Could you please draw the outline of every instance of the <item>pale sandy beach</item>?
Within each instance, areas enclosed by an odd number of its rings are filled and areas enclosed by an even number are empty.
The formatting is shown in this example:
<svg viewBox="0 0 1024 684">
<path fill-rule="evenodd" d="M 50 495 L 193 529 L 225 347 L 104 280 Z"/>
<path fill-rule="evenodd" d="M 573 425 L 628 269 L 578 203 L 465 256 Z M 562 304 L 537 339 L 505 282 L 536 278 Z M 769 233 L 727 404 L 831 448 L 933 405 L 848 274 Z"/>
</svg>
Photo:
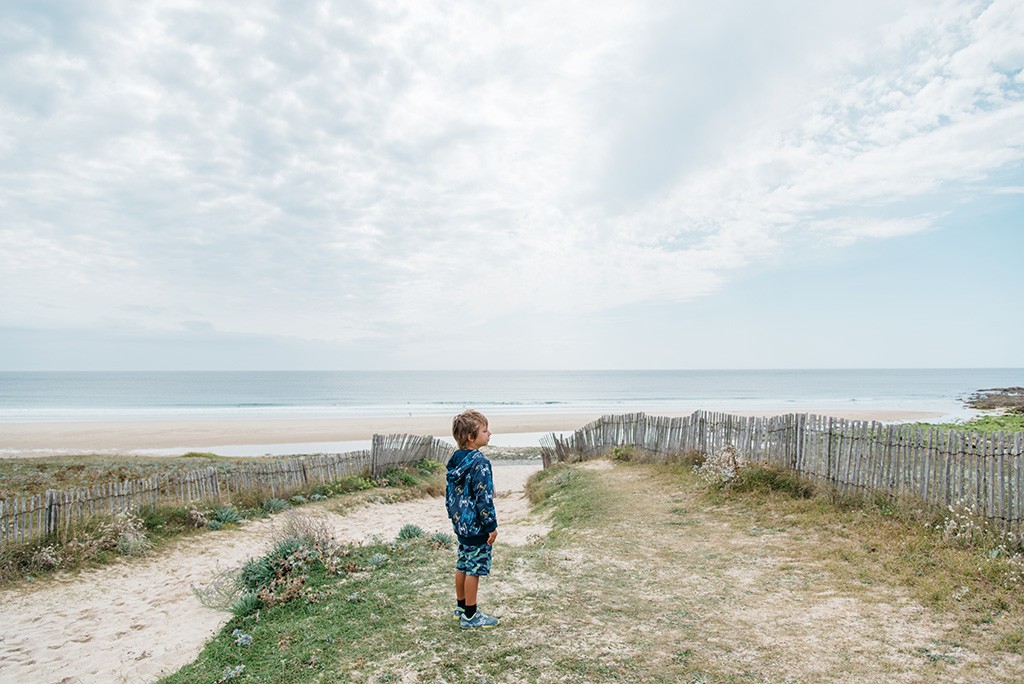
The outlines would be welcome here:
<svg viewBox="0 0 1024 684">
<path fill-rule="evenodd" d="M 316 419 L 294 419 L 288 418 L 203 420 L 48 422 L 0 423 L 0 456 L 11 457 L 77 453 L 123 453 L 146 449 L 201 448 L 215 449 L 224 445 L 261 445 L 338 442 L 370 439 L 373 434 L 401 433 L 444 436 L 450 433 L 450 415 Z M 598 413 L 497 414 L 490 416 L 492 429 L 496 435 L 572 431 L 599 417 Z M 821 409 L 804 412 L 851 419 L 883 421 L 934 420 L 942 417 L 941 413 L 909 410 L 835 410 Z M 785 410 L 747 411 L 724 412 L 752 416 L 769 416 L 790 412 Z M 651 412 L 650 415 L 683 416 L 691 412 Z M 254 447 L 252 455 L 262 455 L 262 451 Z"/>
</svg>

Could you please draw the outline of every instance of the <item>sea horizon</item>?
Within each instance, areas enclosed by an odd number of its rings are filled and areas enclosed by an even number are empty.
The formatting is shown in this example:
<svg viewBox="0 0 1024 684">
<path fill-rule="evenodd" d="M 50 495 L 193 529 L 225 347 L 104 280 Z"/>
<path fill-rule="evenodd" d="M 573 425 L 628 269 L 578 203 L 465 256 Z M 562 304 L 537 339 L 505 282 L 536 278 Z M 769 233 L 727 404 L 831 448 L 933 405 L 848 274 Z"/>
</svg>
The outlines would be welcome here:
<svg viewBox="0 0 1024 684">
<path fill-rule="evenodd" d="M 702 410 L 783 410 L 787 412 L 844 408 L 928 411 L 956 420 L 974 414 L 963 402 L 977 390 L 1024 385 L 1024 368 L 834 368 L 830 369 L 496 370 L 435 371 L 428 370 L 314 371 L 0 371 L 0 423 L 253 418 L 318 418 L 452 414 L 470 406 L 496 414 L 537 413 L 618 413 Z"/>
</svg>

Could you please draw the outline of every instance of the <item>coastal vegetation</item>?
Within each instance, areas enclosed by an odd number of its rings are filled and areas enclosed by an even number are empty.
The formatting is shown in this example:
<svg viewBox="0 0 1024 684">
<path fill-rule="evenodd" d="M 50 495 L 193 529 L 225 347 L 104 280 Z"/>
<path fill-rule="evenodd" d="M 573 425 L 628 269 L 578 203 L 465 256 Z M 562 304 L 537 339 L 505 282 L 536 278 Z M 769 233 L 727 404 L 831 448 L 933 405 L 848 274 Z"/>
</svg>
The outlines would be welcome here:
<svg viewBox="0 0 1024 684">
<path fill-rule="evenodd" d="M 240 606 L 229 605 L 233 617 L 195 660 L 163 682 L 487 681 L 652 682 L 871 681 L 1015 680 L 1024 661 L 1024 597 L 1019 550 L 962 511 L 938 515 L 911 502 L 840 496 L 787 473 L 744 462 L 737 454 L 718 452 L 704 462 L 690 454 L 666 465 L 643 464 L 624 451 L 616 460 L 556 466 L 533 475 L 526 489 L 536 514 L 551 519 L 552 533 L 524 546 L 496 546 L 494 573 L 481 587 L 481 606 L 502 618 L 498 630 L 463 632 L 451 618 L 451 540 L 425 538 L 412 521 L 395 539 L 339 547 L 324 533 L 296 533 L 275 540 L 268 554 L 237 575 L 235 590 L 257 593 Z"/>
<path fill-rule="evenodd" d="M 205 507 L 193 505 L 144 506 L 135 511 L 123 511 L 112 517 L 88 517 L 47 536 L 19 543 L 0 544 L 0 587 L 21 581 L 37 581 L 58 572 L 105 564 L 122 557 L 148 554 L 179 538 L 206 530 L 219 530 L 237 525 L 248 519 L 260 518 L 311 502 L 340 497 L 333 507 L 343 510 L 367 500 L 389 502 L 427 495 L 434 496 L 443 490 L 439 474 L 443 464 L 426 459 L 410 466 L 392 468 L 379 478 L 371 478 L 368 473 L 343 478 L 331 483 L 312 487 L 285 499 L 278 498 L 263 490 L 240 491 L 233 494 L 230 504 Z M 110 481 L 111 477 L 129 478 L 160 473 L 172 473 L 193 469 L 197 460 L 227 468 L 237 467 L 247 461 L 268 462 L 268 459 L 224 459 L 209 453 L 173 459 L 138 461 L 104 456 L 64 457 L 53 459 L 8 459 L 0 463 L 0 472 L 7 491 L 38 492 L 41 484 L 61 482 L 63 487 L 76 486 L 83 487 Z"/>
<path fill-rule="evenodd" d="M 1024 431 L 1024 414 L 1018 413 L 1000 413 L 998 414 L 988 414 L 975 417 L 967 421 L 937 424 L 922 424 L 923 427 L 936 427 L 941 429 L 956 430 L 967 432 L 980 432 L 987 433 L 1003 431 L 1010 432 L 1017 432 Z"/>
<path fill-rule="evenodd" d="M 235 469 L 247 464 L 267 462 L 268 458 L 245 458 L 223 457 L 212 453 L 190 452 L 178 457 L 148 457 L 90 454 L 25 458 L 0 458 L 0 499 L 10 499 L 22 496 L 29 496 L 50 489 L 85 488 L 98 484 L 150 477 L 156 475 L 174 474 L 206 467 L 212 467 L 220 471 Z"/>
</svg>

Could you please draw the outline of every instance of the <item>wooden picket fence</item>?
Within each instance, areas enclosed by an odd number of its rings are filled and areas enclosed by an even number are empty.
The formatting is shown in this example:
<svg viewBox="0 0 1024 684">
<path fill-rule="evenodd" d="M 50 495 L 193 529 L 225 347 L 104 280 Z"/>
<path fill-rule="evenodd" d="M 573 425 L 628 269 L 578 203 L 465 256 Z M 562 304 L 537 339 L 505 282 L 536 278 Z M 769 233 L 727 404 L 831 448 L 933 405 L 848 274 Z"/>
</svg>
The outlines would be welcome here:
<svg viewBox="0 0 1024 684">
<path fill-rule="evenodd" d="M 25 542 L 65 530 L 81 520 L 95 516 L 111 518 L 122 511 L 157 505 L 220 505 L 229 503 L 234 495 L 250 491 L 268 492 L 271 497 L 285 498 L 319 485 L 326 484 L 354 475 L 367 474 L 377 478 L 393 467 L 414 463 L 426 458 L 445 463 L 454 447 L 430 436 L 399 435 L 373 435 L 371 450 L 295 457 L 258 463 L 251 463 L 225 470 L 210 467 L 172 474 L 159 474 L 152 477 L 101 484 L 90 487 L 48 491 L 34 496 L 0 501 L 0 544 Z"/>
<path fill-rule="evenodd" d="M 1024 432 L 969 432 L 906 424 L 896 425 L 801 414 L 756 418 L 701 411 L 682 418 L 651 417 L 641 413 L 602 417 L 565 437 L 547 435 L 542 442 L 545 465 L 555 461 L 572 462 L 605 456 L 616 446 L 630 446 L 658 459 L 693 451 L 709 456 L 729 444 L 748 460 L 790 469 L 805 477 L 845 493 L 880 493 L 894 497 L 911 496 L 935 507 L 969 506 L 1008 532 L 1024 535 Z"/>
</svg>

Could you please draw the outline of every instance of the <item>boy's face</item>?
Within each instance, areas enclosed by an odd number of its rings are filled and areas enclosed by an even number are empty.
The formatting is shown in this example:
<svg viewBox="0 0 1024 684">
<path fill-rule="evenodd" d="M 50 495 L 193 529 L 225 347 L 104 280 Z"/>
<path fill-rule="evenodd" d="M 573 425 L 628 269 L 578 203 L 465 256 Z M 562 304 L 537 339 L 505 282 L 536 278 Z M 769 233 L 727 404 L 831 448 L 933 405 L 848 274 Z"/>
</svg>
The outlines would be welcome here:
<svg viewBox="0 0 1024 684">
<path fill-rule="evenodd" d="M 488 445 L 491 433 L 487 424 L 479 427 L 475 436 L 470 438 L 467 445 L 470 449 L 476 449 Z"/>
</svg>

